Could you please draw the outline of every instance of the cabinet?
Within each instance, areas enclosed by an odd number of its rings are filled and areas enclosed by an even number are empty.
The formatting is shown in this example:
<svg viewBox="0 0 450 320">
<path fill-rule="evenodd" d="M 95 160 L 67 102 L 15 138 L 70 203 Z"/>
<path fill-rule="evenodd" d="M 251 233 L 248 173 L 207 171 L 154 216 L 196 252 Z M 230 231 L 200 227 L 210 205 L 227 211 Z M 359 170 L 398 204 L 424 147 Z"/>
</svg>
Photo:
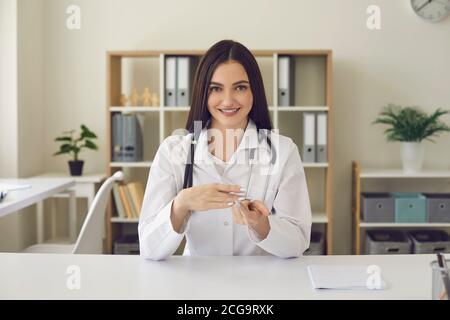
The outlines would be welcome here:
<svg viewBox="0 0 450 320">
<path fill-rule="evenodd" d="M 358 161 L 352 161 L 352 206 L 353 228 L 353 250 L 355 254 L 361 254 L 364 243 L 365 235 L 367 230 L 388 229 L 405 229 L 403 230 L 416 229 L 433 228 L 450 229 L 450 223 L 433 223 L 429 222 L 413 223 L 383 222 L 366 222 L 361 219 L 361 193 L 366 191 L 389 192 L 399 191 L 404 192 L 439 192 L 441 193 L 448 192 L 448 181 L 450 181 L 450 171 L 427 170 L 412 174 L 406 174 L 400 169 L 362 169 Z"/>
<path fill-rule="evenodd" d="M 199 59 L 206 51 L 177 51 L 116 51 L 107 53 L 107 96 L 106 117 L 109 175 L 119 170 L 124 171 L 126 180 L 141 180 L 145 185 L 148 172 L 160 143 L 176 129 L 184 128 L 189 110 L 189 106 L 165 106 L 164 95 L 165 73 L 165 59 L 169 56 L 188 56 Z M 320 229 L 326 236 L 327 253 L 332 254 L 332 228 L 333 218 L 332 203 L 333 145 L 332 66 L 332 52 L 328 50 L 252 50 L 262 73 L 271 118 L 274 128 L 279 129 L 281 134 L 291 137 L 302 153 L 303 130 L 302 126 L 303 120 L 301 115 L 305 112 L 324 112 L 328 115 L 327 128 L 327 149 L 328 161 L 323 163 L 304 163 L 313 214 L 313 229 Z M 128 113 L 137 113 L 143 119 L 144 153 L 143 162 L 112 162 L 111 138 L 112 134 L 112 115 L 117 112 Z M 278 85 L 278 57 L 287 55 L 295 60 L 295 90 L 293 106 L 279 106 L 277 101 Z M 124 233 L 137 232 L 137 220 L 118 218 L 112 199 L 108 206 L 106 218 L 107 233 L 106 244 L 107 252 L 111 253 L 113 240 Z M 159 105 L 150 107 L 138 106 L 120 106 L 121 95 L 124 87 L 124 82 L 130 80 L 140 93 L 145 87 L 149 87 L 151 91 L 159 93 Z M 124 72 L 124 65 L 133 61 L 134 76 Z"/>
</svg>

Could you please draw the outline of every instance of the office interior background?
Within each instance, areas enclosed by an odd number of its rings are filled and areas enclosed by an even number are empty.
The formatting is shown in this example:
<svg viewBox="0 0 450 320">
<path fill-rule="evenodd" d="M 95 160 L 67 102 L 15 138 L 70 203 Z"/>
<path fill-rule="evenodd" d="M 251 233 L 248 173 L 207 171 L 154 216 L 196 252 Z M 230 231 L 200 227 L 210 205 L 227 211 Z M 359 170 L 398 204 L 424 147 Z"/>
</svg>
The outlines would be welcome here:
<svg viewBox="0 0 450 320">
<path fill-rule="evenodd" d="M 333 254 L 352 254 L 352 161 L 357 160 L 363 168 L 401 169 L 400 143 L 387 143 L 382 126 L 372 124 L 383 107 L 389 103 L 419 106 L 429 114 L 437 108 L 450 109 L 450 17 L 438 23 L 426 22 L 415 14 L 409 0 L 279 0 L 220 1 L 202 0 L 189 1 L 103 0 L 0 0 L 0 178 L 24 178 L 47 172 L 67 172 L 67 158 L 51 156 L 58 149 L 53 139 L 67 129 L 76 129 L 82 122 L 98 134 L 99 151 L 83 151 L 84 173 L 107 172 L 109 164 L 107 128 L 107 70 L 106 55 L 107 51 L 146 50 L 205 50 L 220 39 L 233 39 L 253 50 L 301 50 L 328 49 L 333 51 L 332 95 L 334 112 L 332 129 L 334 169 L 332 178 L 333 228 Z M 31 206 L 19 213 L 0 218 L 0 251 L 16 252 L 36 242 L 36 208 Z M 450 171 L 450 134 L 444 133 L 432 143 L 426 142 L 424 169 Z M 66 27 L 67 7 L 77 5 L 81 10 L 81 29 L 71 30 Z M 450 179 L 414 181 L 439 192 L 450 192 Z M 369 14 L 366 9 L 373 4 L 380 8 L 381 28 L 372 30 L 367 25 Z M 57 220 L 60 233 L 66 232 L 64 217 Z M 79 215 L 87 210 L 86 202 L 78 201 Z M 449 114 L 441 118 L 449 125 Z"/>
</svg>

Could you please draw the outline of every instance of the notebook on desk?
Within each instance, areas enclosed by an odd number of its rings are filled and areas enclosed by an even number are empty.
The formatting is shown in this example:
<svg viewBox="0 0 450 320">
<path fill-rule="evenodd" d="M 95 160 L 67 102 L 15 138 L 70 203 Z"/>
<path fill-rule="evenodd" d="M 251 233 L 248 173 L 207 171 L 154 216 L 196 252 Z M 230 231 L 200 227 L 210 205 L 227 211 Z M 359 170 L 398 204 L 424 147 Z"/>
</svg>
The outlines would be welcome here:
<svg viewBox="0 0 450 320">
<path fill-rule="evenodd" d="M 0 183 L 0 203 L 5 198 L 8 193 L 8 192 L 13 191 L 31 188 L 31 185 L 27 184 L 8 184 Z"/>
<path fill-rule="evenodd" d="M 311 265 L 307 267 L 312 287 L 316 289 L 354 290 L 371 290 L 375 289 L 382 290 L 387 288 L 386 283 L 376 269 L 371 268 L 367 265 Z"/>
</svg>

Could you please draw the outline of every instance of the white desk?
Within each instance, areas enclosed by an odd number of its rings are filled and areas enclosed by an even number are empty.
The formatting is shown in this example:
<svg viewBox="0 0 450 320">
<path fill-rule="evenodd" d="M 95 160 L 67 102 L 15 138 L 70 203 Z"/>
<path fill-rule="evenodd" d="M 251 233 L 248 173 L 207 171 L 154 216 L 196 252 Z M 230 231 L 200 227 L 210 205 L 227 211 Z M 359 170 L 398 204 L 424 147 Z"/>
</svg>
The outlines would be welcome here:
<svg viewBox="0 0 450 320">
<path fill-rule="evenodd" d="M 62 173 L 48 172 L 33 178 L 46 179 L 50 178 L 52 179 L 69 178 L 74 180 L 75 184 L 70 190 L 75 191 L 75 198 L 87 198 L 87 208 L 89 209 L 92 203 L 96 193 L 96 184 L 102 183 L 106 179 L 106 174 L 89 174 L 81 176 L 70 176 L 67 174 Z M 41 244 L 44 240 L 44 211 L 43 200 L 37 204 L 37 242 Z M 67 198 L 68 196 L 67 192 L 63 193 L 51 195 L 51 198 Z M 76 240 L 72 237 L 76 232 L 72 229 L 76 227 L 76 221 L 72 221 L 71 226 L 71 238 L 72 242 Z M 70 200 L 69 202 L 69 212 L 71 207 Z"/>
<path fill-rule="evenodd" d="M 0 217 L 7 215 L 34 204 L 38 204 L 52 195 L 64 192 L 68 192 L 70 199 L 70 220 L 70 226 L 71 238 L 75 239 L 75 227 L 76 213 L 75 192 L 68 190 L 76 184 L 72 178 L 60 178 L 56 179 L 42 178 L 27 178 L 25 179 L 0 179 L 0 183 L 11 184 L 27 184 L 31 185 L 31 188 L 15 191 L 11 191 L 0 204 Z"/>
<path fill-rule="evenodd" d="M 175 256 L 165 261 L 147 261 L 138 256 L 96 255 L 28 254 L 0 253 L 0 299 L 162 299 L 179 300 L 202 299 L 274 299 L 405 299 L 431 299 L 431 272 L 430 263 L 436 255 L 360 256 L 307 256 L 300 258 L 286 260 L 268 256 L 256 257 L 191 257 Z M 315 292 L 311 287 L 306 267 L 310 264 L 349 264 L 378 265 L 389 287 L 387 290 L 337 291 Z M 72 274 L 67 274 L 67 268 L 73 264 L 80 268 L 80 290 L 70 290 L 67 286 L 67 281 Z"/>
</svg>

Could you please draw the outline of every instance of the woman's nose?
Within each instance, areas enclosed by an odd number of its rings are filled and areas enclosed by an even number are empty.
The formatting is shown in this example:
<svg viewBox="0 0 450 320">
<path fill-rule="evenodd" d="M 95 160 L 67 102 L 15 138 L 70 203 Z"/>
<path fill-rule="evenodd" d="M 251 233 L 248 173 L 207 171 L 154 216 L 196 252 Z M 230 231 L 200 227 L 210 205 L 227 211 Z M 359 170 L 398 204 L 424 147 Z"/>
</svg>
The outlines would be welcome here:
<svg viewBox="0 0 450 320">
<path fill-rule="evenodd" d="M 221 104 L 225 107 L 229 107 L 234 105 L 236 104 L 236 100 L 235 99 L 232 91 L 228 90 L 227 89 L 224 93 L 223 99 Z"/>
</svg>

